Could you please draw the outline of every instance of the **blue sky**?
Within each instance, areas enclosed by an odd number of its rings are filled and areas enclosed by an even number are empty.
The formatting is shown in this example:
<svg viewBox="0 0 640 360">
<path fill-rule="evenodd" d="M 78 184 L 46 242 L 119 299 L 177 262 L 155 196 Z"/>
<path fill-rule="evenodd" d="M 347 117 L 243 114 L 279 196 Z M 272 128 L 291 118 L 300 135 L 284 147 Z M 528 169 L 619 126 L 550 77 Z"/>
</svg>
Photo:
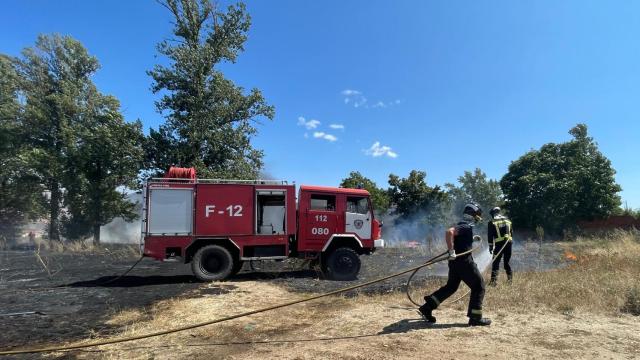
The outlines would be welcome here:
<svg viewBox="0 0 640 360">
<path fill-rule="evenodd" d="M 623 187 L 622 197 L 631 207 L 640 208 L 640 168 L 637 157 L 640 131 L 640 1 L 250 1 L 246 4 L 254 22 L 244 51 L 236 64 L 222 66 L 227 76 L 246 88 L 258 87 L 276 108 L 275 121 L 262 121 L 254 144 L 265 151 L 266 169 L 272 176 L 300 183 L 335 185 L 352 170 L 358 170 L 384 187 L 389 173 L 406 176 L 411 169 L 426 170 L 429 184 L 452 182 L 465 171 L 479 166 L 491 177 L 500 179 L 513 159 L 545 143 L 568 140 L 567 130 L 582 121 L 618 171 L 617 180 Z M 0 52 L 14 55 L 33 44 L 38 33 L 58 32 L 78 38 L 103 65 L 94 80 L 102 91 L 119 97 L 128 120 L 141 119 L 146 128 L 158 126 L 164 119 L 155 112 L 147 70 L 159 61 L 154 45 L 171 34 L 170 14 L 154 1 L 4 1 L 0 15 Z"/>
</svg>

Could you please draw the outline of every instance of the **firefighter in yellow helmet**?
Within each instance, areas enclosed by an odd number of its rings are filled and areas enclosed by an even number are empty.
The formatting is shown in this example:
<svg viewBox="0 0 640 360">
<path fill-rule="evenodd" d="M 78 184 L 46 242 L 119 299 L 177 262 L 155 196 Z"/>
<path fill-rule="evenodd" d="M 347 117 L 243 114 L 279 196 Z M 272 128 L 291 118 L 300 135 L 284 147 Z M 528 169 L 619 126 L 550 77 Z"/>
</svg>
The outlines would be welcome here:
<svg viewBox="0 0 640 360">
<path fill-rule="evenodd" d="M 508 283 L 512 283 L 513 273 L 509 263 L 511 258 L 512 252 L 513 226 L 511 222 L 508 218 L 501 214 L 501 209 L 495 206 L 490 212 L 492 220 L 488 222 L 488 230 L 487 234 L 490 252 L 495 258 L 492 264 L 491 280 L 488 285 L 495 286 L 496 284 L 501 260 L 504 258 L 504 268 L 507 275 Z"/>
</svg>

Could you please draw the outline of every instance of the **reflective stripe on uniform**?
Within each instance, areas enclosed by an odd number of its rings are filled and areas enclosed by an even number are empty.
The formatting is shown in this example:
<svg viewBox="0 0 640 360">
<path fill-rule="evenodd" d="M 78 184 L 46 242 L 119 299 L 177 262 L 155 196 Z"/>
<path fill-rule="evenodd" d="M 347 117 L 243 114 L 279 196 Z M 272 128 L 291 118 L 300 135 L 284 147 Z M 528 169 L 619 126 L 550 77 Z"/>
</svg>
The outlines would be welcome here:
<svg viewBox="0 0 640 360">
<path fill-rule="evenodd" d="M 476 315 L 482 315 L 482 310 L 480 309 L 481 310 L 476 309 L 472 309 L 471 312 L 471 314 Z"/>
<path fill-rule="evenodd" d="M 436 306 L 439 306 L 440 304 L 440 302 L 435 296 L 431 295 L 430 298 L 435 302 Z"/>
<path fill-rule="evenodd" d="M 500 219 L 496 220 L 493 221 L 493 224 L 496 230 L 496 234 L 497 236 L 494 241 L 495 243 L 500 242 L 506 240 L 512 240 L 511 233 L 511 228 L 512 224 L 510 220 L 509 220 L 505 218 L 504 219 Z M 501 234 L 500 229 L 500 227 L 504 227 L 502 226 L 506 226 L 507 230 L 506 230 L 505 234 Z"/>
</svg>

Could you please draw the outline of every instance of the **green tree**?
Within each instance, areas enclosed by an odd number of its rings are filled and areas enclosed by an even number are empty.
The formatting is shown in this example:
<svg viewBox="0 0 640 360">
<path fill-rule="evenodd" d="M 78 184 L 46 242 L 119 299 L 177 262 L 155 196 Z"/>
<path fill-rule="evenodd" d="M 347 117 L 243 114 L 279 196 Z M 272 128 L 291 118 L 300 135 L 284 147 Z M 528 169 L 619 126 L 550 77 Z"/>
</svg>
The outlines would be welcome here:
<svg viewBox="0 0 640 360">
<path fill-rule="evenodd" d="M 173 32 L 176 39 L 161 42 L 158 46 L 158 52 L 168 58 L 169 66 L 157 64 L 149 74 L 154 80 L 152 91 L 163 95 L 156 105 L 159 112 L 164 113 L 167 121 L 156 130 L 152 129 L 146 143 L 146 167 L 152 173 L 161 173 L 173 165 L 195 167 L 203 177 L 256 178 L 262 166 L 263 153 L 251 146 L 250 139 L 257 132 L 252 123 L 261 117 L 272 119 L 274 115 L 274 108 L 267 104 L 260 91 L 254 88 L 246 96 L 243 88 L 236 85 L 225 77 L 217 67 L 224 62 L 235 63 L 237 56 L 243 51 L 251 21 L 244 4 L 230 5 L 226 12 L 217 11 L 209 0 L 166 0 L 163 4 L 172 14 L 175 20 Z"/>
<path fill-rule="evenodd" d="M 85 121 L 78 130 L 79 146 L 73 148 L 69 158 L 71 162 L 66 175 L 67 193 L 65 200 L 68 212 L 64 220 L 64 233 L 69 238 L 80 238 L 90 233 L 93 237 L 94 244 L 100 244 L 100 228 L 117 217 L 123 217 L 127 222 L 137 218 L 136 204 L 127 199 L 127 191 L 136 187 L 138 174 L 141 167 L 143 158 L 142 139 L 142 122 L 126 123 L 120 111 L 120 103 L 115 97 L 102 95 L 94 89 L 90 94 L 85 115 Z"/>
<path fill-rule="evenodd" d="M 21 124 L 22 118 L 22 107 L 19 100 L 20 88 L 20 79 L 15 66 L 15 59 L 0 54 L 0 237 L 7 238 L 15 237 L 19 226 L 28 220 L 36 218 L 42 214 L 43 191 L 38 178 L 29 168 L 27 160 L 27 148 L 24 143 L 24 129 Z"/>
<path fill-rule="evenodd" d="M 60 240 L 60 211 L 64 196 L 62 180 L 68 161 L 69 149 L 77 144 L 76 125 L 83 120 L 82 109 L 86 101 L 87 93 L 92 87 L 90 77 L 98 68 L 98 63 L 95 57 L 88 54 L 86 50 L 78 41 L 66 36 L 55 35 L 51 36 L 40 35 L 34 47 L 25 49 L 19 62 L 19 67 L 25 104 L 23 125 L 28 131 L 27 141 L 32 150 L 29 156 L 30 166 L 48 191 L 50 195 L 48 203 L 49 233 L 50 240 Z"/>
<path fill-rule="evenodd" d="M 120 111 L 120 104 L 114 97 L 102 95 L 91 80 L 91 76 L 98 70 L 100 64 L 78 41 L 68 36 L 52 35 L 40 35 L 34 47 L 25 49 L 18 64 L 21 87 L 20 92 L 24 99 L 21 125 L 23 130 L 21 137 L 25 142 L 25 165 L 50 194 L 48 203 L 49 235 L 51 240 L 59 240 L 61 229 L 67 238 L 74 239 L 93 234 L 95 243 L 99 242 L 100 227 L 119 215 L 129 220 L 135 217 L 133 210 L 135 205 L 126 200 L 125 191 L 134 186 L 143 158 L 141 123 L 125 123 Z"/>
<path fill-rule="evenodd" d="M 365 177 L 358 171 L 352 171 L 347 178 L 343 179 L 340 184 L 340 187 L 347 188 L 361 188 L 366 189 L 370 193 L 373 206 L 378 214 L 384 214 L 389 207 L 389 196 L 385 190 L 377 187 L 376 183 Z"/>
<path fill-rule="evenodd" d="M 574 226 L 577 221 L 605 218 L 614 212 L 620 207 L 620 198 L 618 194 L 622 189 L 615 181 L 615 172 L 610 162 L 599 150 L 597 144 L 588 134 L 586 124 L 578 124 L 568 132 L 574 137 L 568 142 L 558 144 L 552 143 L 546 144 L 539 149 L 530 151 L 512 163 L 500 183 L 502 189 L 505 195 L 506 205 L 513 220 L 521 226 L 532 229 L 539 225 L 552 232 L 560 232 L 564 228 Z"/>
<path fill-rule="evenodd" d="M 479 204 L 486 214 L 492 208 L 496 206 L 502 206 L 502 193 L 499 182 L 492 179 L 488 179 L 485 173 L 477 167 L 473 172 L 469 171 L 465 171 L 463 175 L 457 178 L 459 186 L 450 183 L 444 184 L 451 199 L 453 215 L 457 215 L 461 214 L 465 204 L 471 202 Z"/>
<path fill-rule="evenodd" d="M 389 186 L 388 193 L 392 206 L 395 206 L 395 213 L 398 214 L 401 220 L 417 220 L 429 225 L 434 226 L 443 222 L 448 203 L 448 195 L 439 186 L 429 187 L 426 182 L 426 172 L 422 171 L 412 170 L 407 178 L 401 178 L 393 174 L 389 174 Z"/>
</svg>

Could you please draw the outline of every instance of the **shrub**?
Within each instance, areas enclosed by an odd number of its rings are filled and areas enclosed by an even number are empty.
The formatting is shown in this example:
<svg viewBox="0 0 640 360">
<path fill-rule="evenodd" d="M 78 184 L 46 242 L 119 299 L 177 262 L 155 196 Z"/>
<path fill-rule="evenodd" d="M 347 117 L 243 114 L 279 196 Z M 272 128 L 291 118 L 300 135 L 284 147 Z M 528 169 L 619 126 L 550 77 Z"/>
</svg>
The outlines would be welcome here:
<svg viewBox="0 0 640 360">
<path fill-rule="evenodd" d="M 635 316 L 640 316 L 640 287 L 636 286 L 628 290 L 626 297 L 626 301 L 624 305 L 621 309 L 622 312 L 629 313 Z"/>
</svg>

